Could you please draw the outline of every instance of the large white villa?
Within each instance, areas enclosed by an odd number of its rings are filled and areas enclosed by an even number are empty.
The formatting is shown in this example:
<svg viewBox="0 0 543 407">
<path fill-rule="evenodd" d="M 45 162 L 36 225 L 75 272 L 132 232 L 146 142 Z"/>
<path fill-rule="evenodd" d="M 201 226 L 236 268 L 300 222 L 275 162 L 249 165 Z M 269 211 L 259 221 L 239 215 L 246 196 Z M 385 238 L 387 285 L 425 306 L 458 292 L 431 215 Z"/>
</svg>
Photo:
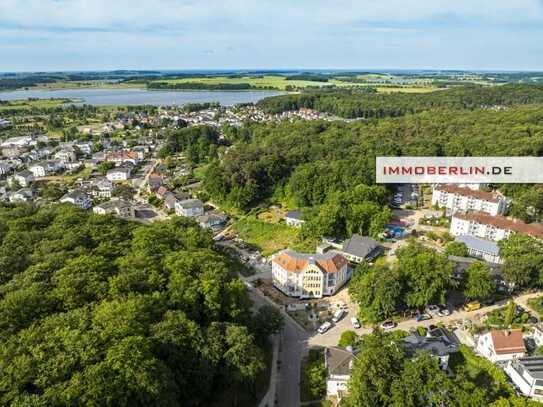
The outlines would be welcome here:
<svg viewBox="0 0 543 407">
<path fill-rule="evenodd" d="M 273 282 L 276 287 L 288 296 L 304 298 L 320 298 L 327 295 L 332 295 L 338 291 L 351 277 L 351 271 L 348 260 L 339 253 L 329 252 L 322 254 L 309 254 L 299 253 L 289 250 L 283 250 L 274 256 L 272 262 L 272 270 Z"/>
</svg>

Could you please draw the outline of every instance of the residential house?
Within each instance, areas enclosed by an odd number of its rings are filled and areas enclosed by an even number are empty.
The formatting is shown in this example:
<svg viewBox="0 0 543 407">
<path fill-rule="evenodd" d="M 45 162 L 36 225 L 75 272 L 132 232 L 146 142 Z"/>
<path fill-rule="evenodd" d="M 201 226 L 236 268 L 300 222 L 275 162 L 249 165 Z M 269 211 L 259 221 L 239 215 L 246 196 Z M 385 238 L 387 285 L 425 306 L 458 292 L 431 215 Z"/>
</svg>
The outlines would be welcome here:
<svg viewBox="0 0 543 407">
<path fill-rule="evenodd" d="M 153 173 L 149 175 L 147 180 L 150 192 L 154 192 L 158 190 L 162 184 L 163 180 L 162 175 L 161 175 L 157 173 Z"/>
<path fill-rule="evenodd" d="M 92 195 L 101 198 L 111 198 L 114 187 L 113 182 L 106 178 L 103 178 L 95 180 L 93 187 L 91 191 Z"/>
<path fill-rule="evenodd" d="M 296 227 L 300 227 L 306 221 L 301 218 L 301 212 L 296 210 L 294 211 L 288 211 L 285 217 L 285 221 L 288 226 Z"/>
<path fill-rule="evenodd" d="M 23 171 L 18 172 L 11 177 L 8 181 L 8 182 L 11 186 L 13 182 L 17 182 L 21 187 L 27 187 L 33 182 L 34 178 L 33 173 L 27 170 L 23 170 Z"/>
<path fill-rule="evenodd" d="M 61 163 L 54 161 L 41 161 L 43 162 L 38 162 L 29 166 L 28 169 L 33 173 L 34 177 L 43 177 L 56 172 L 63 168 L 63 166 Z"/>
<path fill-rule="evenodd" d="M 175 212 L 177 216 L 195 217 L 200 216 L 204 214 L 203 202 L 198 199 L 188 199 L 180 201 L 175 203 Z"/>
<path fill-rule="evenodd" d="M 415 332 L 402 339 L 402 344 L 407 356 L 411 358 L 416 356 L 418 352 L 426 352 L 438 360 L 440 369 L 448 371 L 449 355 L 458 351 L 459 342 L 450 332 L 440 327 L 429 330 L 425 336 L 422 336 Z"/>
<path fill-rule="evenodd" d="M 180 193 L 167 192 L 164 196 L 163 201 L 164 199 L 164 207 L 168 210 L 175 210 L 175 206 L 176 202 L 185 200 L 190 198 L 190 195 L 182 192 Z"/>
<path fill-rule="evenodd" d="M 24 202 L 28 202 L 32 201 L 34 196 L 34 192 L 32 189 L 28 188 L 22 188 L 10 194 L 9 199 L 9 201 L 13 203 Z"/>
<path fill-rule="evenodd" d="M 540 324 L 538 324 L 532 327 L 531 337 L 533 338 L 533 339 L 537 347 L 542 346 L 543 346 L 543 326 Z"/>
<path fill-rule="evenodd" d="M 351 262 L 357 264 L 361 263 L 363 261 L 371 262 L 376 258 L 383 253 L 383 248 L 376 240 L 357 234 L 353 234 L 350 238 L 342 242 L 339 242 L 333 239 L 328 238 L 324 238 L 322 243 L 317 248 L 317 253 L 323 253 L 329 250 L 333 250 L 341 254 Z"/>
<path fill-rule="evenodd" d="M 456 212 L 452 218 L 450 228 L 450 233 L 454 236 L 468 235 L 494 241 L 505 239 L 513 233 L 518 233 L 525 234 L 538 239 L 543 239 L 543 224 L 528 224 L 516 219 L 510 219 L 500 215 L 494 216 L 481 212 Z"/>
<path fill-rule="evenodd" d="M 212 228 L 221 226 L 225 224 L 228 219 L 226 215 L 220 213 L 214 212 L 209 212 L 205 214 L 197 217 L 196 219 L 202 228 Z"/>
<path fill-rule="evenodd" d="M 477 351 L 482 355 L 494 363 L 499 362 L 505 362 L 517 358 L 523 357 L 526 353 L 526 349 L 521 329 L 516 329 L 510 330 L 506 329 L 504 330 L 493 330 L 479 337 L 477 343 Z"/>
<path fill-rule="evenodd" d="M 167 193 L 169 193 L 168 189 L 166 187 L 162 186 L 160 186 L 155 193 L 156 197 L 162 200 L 164 200 Z"/>
<path fill-rule="evenodd" d="M 9 162 L 5 161 L 0 161 L 0 176 L 6 175 L 12 170 L 12 166 Z"/>
<path fill-rule="evenodd" d="M 135 218 L 135 209 L 133 205 L 129 202 L 121 199 L 115 199 L 103 203 L 93 207 L 93 212 L 100 215 L 113 214 L 120 217 L 125 218 Z"/>
<path fill-rule="evenodd" d="M 137 165 L 143 158 L 138 152 L 131 151 L 126 149 L 116 150 L 107 152 L 105 156 L 105 160 L 108 161 L 114 162 L 118 164 L 122 164 L 129 163 L 133 165 Z"/>
<path fill-rule="evenodd" d="M 78 207 L 82 209 L 89 209 L 92 205 L 92 200 L 84 191 L 76 190 L 66 194 L 60 198 L 60 203 L 69 203 Z"/>
<path fill-rule="evenodd" d="M 60 161 L 65 162 L 72 162 L 76 161 L 77 157 L 75 152 L 73 148 L 71 147 L 65 147 L 55 153 L 54 158 Z"/>
<path fill-rule="evenodd" d="M 111 181 L 115 182 L 120 181 L 125 181 L 129 179 L 131 174 L 131 168 L 123 166 L 122 167 L 118 167 L 108 170 L 106 174 L 106 178 Z"/>
<path fill-rule="evenodd" d="M 326 384 L 327 396 L 336 397 L 339 401 L 348 394 L 348 385 L 351 375 L 353 364 L 356 359 L 356 355 L 352 348 L 344 348 L 336 346 L 325 348 L 325 366 L 327 374 Z"/>
<path fill-rule="evenodd" d="M 17 158 L 27 151 L 28 151 L 28 147 L 14 146 L 8 146 L 2 148 L 2 155 L 7 158 Z"/>
<path fill-rule="evenodd" d="M 273 256 L 272 263 L 272 277 L 274 286 L 288 296 L 304 298 L 321 298 L 326 295 L 334 295 L 351 277 L 351 270 L 348 260 L 340 254 L 335 252 L 329 252 L 321 254 L 307 254 L 295 252 L 291 250 L 284 250 Z"/>
<path fill-rule="evenodd" d="M 4 148 L 5 147 L 25 147 L 31 145 L 34 139 L 30 136 L 19 136 L 17 137 L 12 137 L 7 139 L 0 144 L 0 147 Z"/>
<path fill-rule="evenodd" d="M 84 154 L 87 155 L 87 156 L 92 154 L 92 144 L 88 142 L 79 142 L 74 145 Z"/>
<path fill-rule="evenodd" d="M 495 263 L 500 264 L 503 262 L 499 254 L 499 248 L 497 244 L 493 241 L 488 240 L 468 235 L 461 235 L 457 236 L 455 240 L 465 244 L 468 250 L 468 255 L 479 258 L 491 263 Z"/>
<path fill-rule="evenodd" d="M 510 360 L 505 369 L 506 374 L 510 377 L 512 381 L 524 396 L 528 397 L 541 402 L 543 401 L 543 357 L 539 356 L 533 356 L 529 357 L 521 357 L 516 359 Z"/>
<path fill-rule="evenodd" d="M 507 208 L 507 201 L 505 197 L 497 193 L 483 191 L 451 184 L 439 184 L 434 187 L 432 195 L 432 205 L 436 205 L 442 208 L 446 208 L 447 215 L 451 215 L 458 211 L 466 211 L 471 210 L 480 211 L 494 216 L 499 214 L 503 214 Z"/>
</svg>

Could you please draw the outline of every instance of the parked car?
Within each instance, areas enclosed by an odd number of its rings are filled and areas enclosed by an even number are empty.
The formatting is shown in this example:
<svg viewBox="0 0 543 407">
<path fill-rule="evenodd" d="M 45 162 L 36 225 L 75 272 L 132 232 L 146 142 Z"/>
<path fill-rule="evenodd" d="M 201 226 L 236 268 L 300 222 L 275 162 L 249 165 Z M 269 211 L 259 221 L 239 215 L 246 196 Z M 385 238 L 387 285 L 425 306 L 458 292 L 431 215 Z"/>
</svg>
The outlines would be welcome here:
<svg viewBox="0 0 543 407">
<path fill-rule="evenodd" d="M 478 302 L 472 302 L 465 305 L 464 310 L 468 312 L 477 310 L 481 308 L 481 304 Z"/>
<path fill-rule="evenodd" d="M 427 307 L 426 305 L 425 311 L 429 314 L 433 316 L 438 315 L 440 308 L 436 305 L 428 305 Z"/>
<path fill-rule="evenodd" d="M 332 326 L 333 325 L 329 322 L 326 322 L 322 324 L 317 330 L 318 333 L 323 334 L 327 332 Z"/>
<path fill-rule="evenodd" d="M 353 317 L 351 319 L 351 323 L 353 327 L 353 328 L 358 329 L 361 327 L 360 323 L 357 318 Z"/>
<path fill-rule="evenodd" d="M 332 321 L 335 323 L 339 322 L 343 317 L 345 315 L 345 311 L 342 309 L 340 309 L 336 311 L 333 316 Z"/>
<path fill-rule="evenodd" d="M 443 308 L 438 311 L 438 315 L 442 317 L 447 316 L 448 316 L 452 313 L 447 308 Z"/>
<path fill-rule="evenodd" d="M 391 321 L 385 321 L 380 325 L 380 329 L 381 328 L 385 330 L 389 330 L 397 326 L 397 324 L 395 322 Z"/>
</svg>

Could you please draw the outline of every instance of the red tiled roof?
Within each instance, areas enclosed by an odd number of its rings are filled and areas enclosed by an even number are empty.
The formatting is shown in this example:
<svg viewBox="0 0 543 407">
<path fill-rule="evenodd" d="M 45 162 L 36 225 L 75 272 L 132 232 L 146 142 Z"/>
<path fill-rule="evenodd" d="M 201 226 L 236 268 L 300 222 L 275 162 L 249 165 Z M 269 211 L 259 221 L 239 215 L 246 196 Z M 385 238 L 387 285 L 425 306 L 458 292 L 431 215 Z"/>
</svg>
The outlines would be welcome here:
<svg viewBox="0 0 543 407">
<path fill-rule="evenodd" d="M 290 272 L 298 273 L 303 271 L 312 260 L 323 273 L 333 273 L 338 271 L 348 263 L 347 259 L 340 254 L 336 253 L 330 256 L 301 254 L 291 252 L 287 251 L 283 251 L 274 258 L 273 261 L 280 266 Z"/>
<path fill-rule="evenodd" d="M 452 184 L 440 184 L 435 187 L 435 189 L 441 191 L 460 195 L 468 197 L 471 197 L 490 202 L 497 203 L 502 198 L 499 194 L 478 190 L 473 190 L 467 187 L 462 187 Z"/>
<path fill-rule="evenodd" d="M 487 225 L 491 225 L 497 228 L 514 231 L 519 233 L 526 234 L 539 239 L 543 239 L 543 224 L 527 224 L 520 220 L 507 218 L 499 215 L 493 216 L 483 212 L 477 211 L 472 211 L 468 212 L 456 212 L 453 216 L 460 219 L 477 222 L 478 223 Z"/>
<path fill-rule="evenodd" d="M 496 354 L 523 353 L 527 351 L 526 350 L 523 338 L 522 331 L 518 329 L 514 330 L 496 330 L 491 332 L 491 336 L 494 348 Z"/>
</svg>

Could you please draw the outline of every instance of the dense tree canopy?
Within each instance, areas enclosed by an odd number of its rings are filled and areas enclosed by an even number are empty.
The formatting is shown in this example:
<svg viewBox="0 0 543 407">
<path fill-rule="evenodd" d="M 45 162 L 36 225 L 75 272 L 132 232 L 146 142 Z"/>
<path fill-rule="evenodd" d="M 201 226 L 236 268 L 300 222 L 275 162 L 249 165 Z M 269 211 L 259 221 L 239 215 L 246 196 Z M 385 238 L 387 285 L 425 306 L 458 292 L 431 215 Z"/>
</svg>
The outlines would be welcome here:
<svg viewBox="0 0 543 407">
<path fill-rule="evenodd" d="M 27 206 L 0 208 L 0 405 L 49 406 L 99 405 L 116 406 L 190 406 L 207 405 L 225 389 L 238 392 L 251 392 L 255 377 L 264 367 L 261 345 L 269 334 L 281 328 L 281 316 L 266 308 L 253 315 L 244 285 L 232 272 L 228 260 L 215 250 L 210 235 L 188 219 L 178 218 L 149 226 L 126 222 L 110 216 L 100 216 L 76 209 L 72 206 L 59 205 L 40 209 Z"/>
<path fill-rule="evenodd" d="M 250 124 L 239 129 L 229 129 L 227 137 L 232 144 L 224 154 L 210 165 L 204 180 L 204 186 L 215 201 L 244 209 L 248 209 L 268 200 L 285 202 L 294 207 L 323 205 L 334 194 L 353 191 L 359 185 L 372 186 L 375 182 L 375 155 L 410 155 L 414 156 L 437 155 L 464 156 L 543 155 L 543 126 L 539 107 L 525 106 L 503 110 L 481 109 L 473 111 L 467 110 L 440 109 L 394 118 L 349 122 L 302 121 L 259 124 Z M 380 204 L 382 197 L 364 200 Z"/>
<path fill-rule="evenodd" d="M 358 351 L 355 357 L 349 385 L 349 393 L 342 402 L 341 406 L 352 407 L 428 407 L 454 406 L 471 407 L 492 406 L 496 407 L 521 406 L 537 406 L 537 402 L 528 400 L 515 396 L 513 390 L 506 381 L 503 372 L 484 360 L 476 361 L 477 357 L 466 350 L 459 354 L 450 357 L 449 364 L 455 376 L 450 377 L 439 368 L 438 361 L 425 352 L 421 352 L 410 358 L 405 352 L 397 334 L 384 334 L 377 331 L 372 334 L 362 336 L 358 344 Z M 462 360 L 467 354 L 477 365 L 472 365 L 468 371 L 464 364 L 452 363 L 451 359 Z"/>
<path fill-rule="evenodd" d="M 516 288 L 521 288 L 539 286 L 543 285 L 543 243 L 526 235 L 518 234 L 513 234 L 508 238 L 498 242 L 500 249 L 500 255 L 504 261 L 502 275 L 506 282 L 510 283 Z"/>
<path fill-rule="evenodd" d="M 403 93 L 392 94 L 369 92 L 365 90 L 346 90 L 319 91 L 305 92 L 300 94 L 277 96 L 264 99 L 259 104 L 266 112 L 275 113 L 302 108 L 309 108 L 347 118 L 372 118 L 395 117 L 428 110 L 436 108 L 475 109 L 487 107 L 543 103 L 543 86 L 522 84 L 524 85 L 509 84 L 502 86 L 487 87 L 479 86 L 464 86 L 427 94 Z"/>
</svg>

